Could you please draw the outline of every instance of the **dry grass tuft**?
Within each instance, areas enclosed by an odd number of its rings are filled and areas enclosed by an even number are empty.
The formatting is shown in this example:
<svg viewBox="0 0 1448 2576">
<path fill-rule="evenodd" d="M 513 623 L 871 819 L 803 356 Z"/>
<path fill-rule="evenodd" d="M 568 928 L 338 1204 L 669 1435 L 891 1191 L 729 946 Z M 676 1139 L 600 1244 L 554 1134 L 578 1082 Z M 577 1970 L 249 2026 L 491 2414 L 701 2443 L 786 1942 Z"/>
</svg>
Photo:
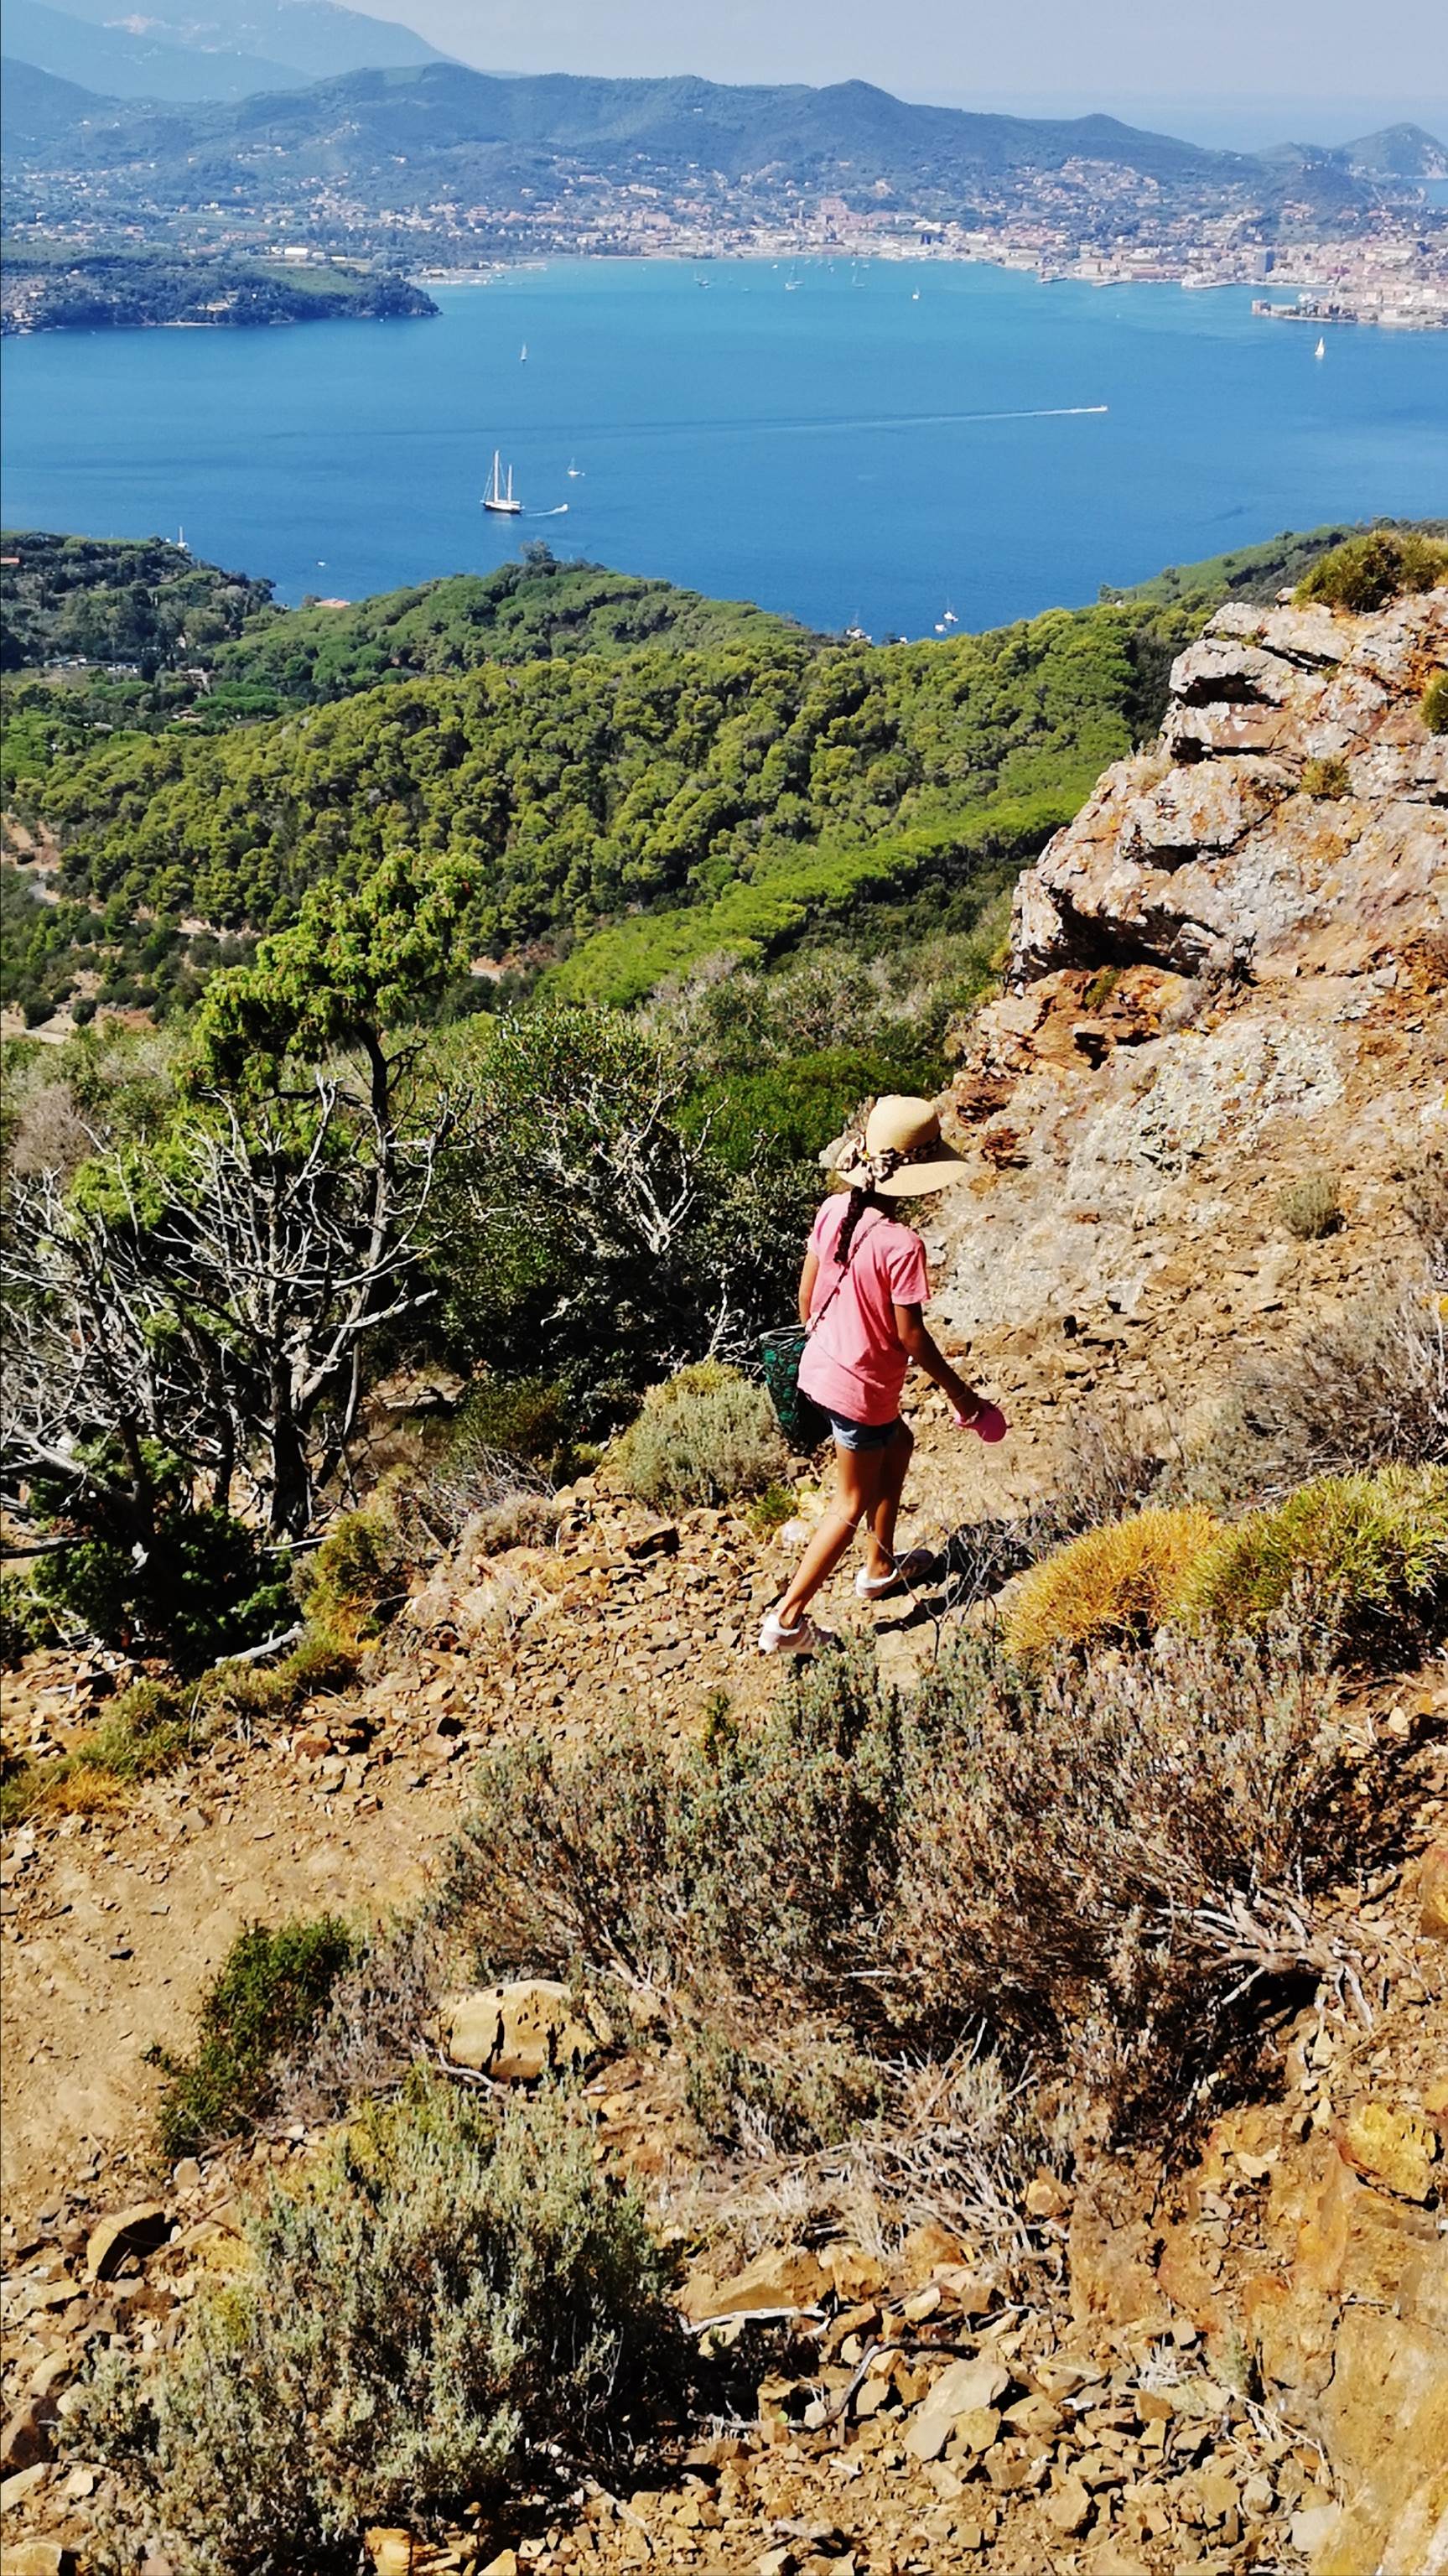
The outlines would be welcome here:
<svg viewBox="0 0 1448 2576">
<path fill-rule="evenodd" d="M 1026 1661 L 1040 1660 L 1059 1648 L 1083 1649 L 1151 1635 L 1173 1612 L 1187 1569 L 1214 1536 L 1217 1525 L 1210 1513 L 1196 1504 L 1170 1509 L 1152 1509 L 1087 1532 L 1026 1573 L 1004 1612 L 1004 1634 L 1009 1651 Z"/>
</svg>

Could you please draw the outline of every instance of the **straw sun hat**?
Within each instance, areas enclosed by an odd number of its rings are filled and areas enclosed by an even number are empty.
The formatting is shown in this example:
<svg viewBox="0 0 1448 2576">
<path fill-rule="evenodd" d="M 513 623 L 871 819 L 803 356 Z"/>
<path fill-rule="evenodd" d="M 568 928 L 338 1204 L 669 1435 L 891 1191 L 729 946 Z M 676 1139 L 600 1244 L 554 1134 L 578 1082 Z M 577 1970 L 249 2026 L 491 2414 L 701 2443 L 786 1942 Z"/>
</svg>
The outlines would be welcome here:
<svg viewBox="0 0 1448 2576">
<path fill-rule="evenodd" d="M 962 1157 L 943 1141 L 938 1114 L 927 1099 L 891 1094 L 878 1100 L 869 1112 L 862 1132 L 848 1132 L 834 1140 L 818 1157 L 821 1165 L 852 1187 L 868 1188 L 882 1196 L 900 1198 L 930 1193 L 965 1179 L 968 1168 Z"/>
</svg>

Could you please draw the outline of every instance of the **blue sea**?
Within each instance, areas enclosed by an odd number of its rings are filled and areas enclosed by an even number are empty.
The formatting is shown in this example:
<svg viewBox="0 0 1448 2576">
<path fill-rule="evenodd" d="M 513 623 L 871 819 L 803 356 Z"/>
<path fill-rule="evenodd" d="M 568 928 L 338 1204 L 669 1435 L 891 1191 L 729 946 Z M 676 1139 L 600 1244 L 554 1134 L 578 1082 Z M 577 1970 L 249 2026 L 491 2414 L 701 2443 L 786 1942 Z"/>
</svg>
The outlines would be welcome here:
<svg viewBox="0 0 1448 2576">
<path fill-rule="evenodd" d="M 241 332 L 186 330 L 45 335 L 7 342 L 3 384 L 6 523 L 107 535 L 176 534 L 206 559 L 276 579 L 280 597 L 357 596 L 461 569 L 490 569 L 529 538 L 618 567 L 761 603 L 823 628 L 926 635 L 952 610 L 963 628 L 989 625 L 1149 576 L 1160 568 L 1333 518 L 1448 512 L 1448 337 L 1338 328 L 1316 362 L 1314 330 L 1252 319 L 1250 291 L 1052 284 L 981 264 L 559 261 L 438 293 L 441 318 Z M 495 445 L 513 469 L 525 516 L 495 521 L 478 506 Z"/>
</svg>

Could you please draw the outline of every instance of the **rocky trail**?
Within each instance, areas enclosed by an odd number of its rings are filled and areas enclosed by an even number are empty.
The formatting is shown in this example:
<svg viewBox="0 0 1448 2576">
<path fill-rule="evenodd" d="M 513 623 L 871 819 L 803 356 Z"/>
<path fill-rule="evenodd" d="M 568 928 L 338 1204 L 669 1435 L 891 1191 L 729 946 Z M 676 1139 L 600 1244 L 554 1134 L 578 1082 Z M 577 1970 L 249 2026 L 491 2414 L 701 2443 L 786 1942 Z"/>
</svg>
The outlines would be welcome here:
<svg viewBox="0 0 1448 2576">
<path fill-rule="evenodd" d="M 1366 1687 L 1353 1712 L 1364 1743 L 1398 1748 L 1412 1808 L 1400 1858 L 1335 1893 L 1332 1926 L 1340 1967 L 1283 2032 L 1256 2100 L 1229 2106 L 1178 2160 L 1099 2157 L 1031 2185 L 1037 2264 L 1025 2282 L 990 2246 L 939 2225 L 803 2238 L 786 2195 L 744 2243 L 703 2249 L 669 2051 L 581 2045 L 603 2153 L 633 2170 L 677 2233 L 682 2308 L 700 2337 L 763 2364 L 756 2402 L 666 2446 L 629 2494 L 525 2500 L 507 2527 L 478 2514 L 436 2545 L 370 2534 L 377 2571 L 673 2568 L 721 2576 L 924 2576 L 978 2566 L 1011 2576 L 1437 2576 L 1448 2570 L 1448 1685 L 1441 1662 Z M 1013 1440 L 987 1455 L 924 1393 L 903 1541 L 942 1549 L 961 1527 L 1017 1510 L 1060 1475 L 1061 1444 L 1115 1411 L 1168 1455 L 1208 1420 L 1245 1357 L 1289 1347 L 1362 1302 L 1409 1252 L 1414 1163 L 1448 1136 L 1448 749 L 1418 718 L 1426 679 L 1448 659 L 1448 593 L 1365 616 L 1229 607 L 1179 664 L 1161 745 L 1113 770 L 1020 886 L 1009 989 L 961 1031 L 951 1106 L 972 1174 L 927 1235 L 944 1341 L 1013 1420 Z M 7 2576 L 82 2569 L 99 2474 L 53 2461 L 55 2419 L 86 2352 L 111 2339 L 153 2350 L 178 2336 L 193 2295 L 237 2258 L 239 2210 L 255 2174 L 311 2152 L 302 2128 L 159 2173 L 151 2157 L 149 2042 L 185 2046 L 198 2002 L 242 1923 L 328 1909 L 372 1921 L 416 1898 L 466 1807 L 473 1758 L 500 1737 L 587 1733 L 623 1713 L 664 1734 L 697 1728 L 720 1693 L 746 1713 L 781 1687 L 753 1636 L 800 1543 L 797 1528 L 762 1539 L 738 1511 L 653 1517 L 590 1478 L 571 1491 L 552 1546 L 461 1549 L 429 1570 L 353 1687 L 201 1747 L 182 1769 L 93 1814 L 42 1814 L 4 1836 L 5 2127 L 3 2523 Z M 916 1599 L 861 1606 L 845 1569 L 819 1603 L 822 1625 L 871 1634 L 886 1675 L 907 1682 L 973 1611 L 945 1556 Z M 74 1742 L 123 1676 L 35 1656 L 7 1686 L 7 1740 L 41 1756 Z M 1283 1224 L 1281 1193 L 1307 1171 L 1332 1179 L 1339 1213 L 1314 1240 Z M 796 1519 L 820 1507 L 801 1469 Z"/>
</svg>

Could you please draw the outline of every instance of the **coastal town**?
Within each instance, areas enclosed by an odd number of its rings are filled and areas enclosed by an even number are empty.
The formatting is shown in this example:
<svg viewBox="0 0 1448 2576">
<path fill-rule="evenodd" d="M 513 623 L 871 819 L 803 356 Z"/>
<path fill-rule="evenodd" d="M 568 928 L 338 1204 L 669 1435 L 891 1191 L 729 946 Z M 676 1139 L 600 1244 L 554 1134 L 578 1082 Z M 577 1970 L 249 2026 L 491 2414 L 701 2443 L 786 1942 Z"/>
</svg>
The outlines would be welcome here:
<svg viewBox="0 0 1448 2576">
<path fill-rule="evenodd" d="M 978 261 L 1088 285 L 1175 284 L 1187 290 L 1250 286 L 1262 320 L 1417 331 L 1448 329 L 1448 148 L 1419 126 L 1401 125 L 1334 147 L 1290 143 L 1264 153 L 1215 153 L 1101 118 L 1063 127 L 905 107 L 864 89 L 851 95 L 845 121 L 784 144 L 765 93 L 730 127 L 707 83 L 684 84 L 691 128 L 682 144 L 676 85 L 662 84 L 658 126 L 613 130 L 609 96 L 594 102 L 597 142 L 585 147 L 575 126 L 521 145 L 501 138 L 476 76 L 450 65 L 419 77 L 433 123 L 401 130 L 397 91 L 362 96 L 346 82 L 320 84 L 268 123 L 260 101 L 245 122 L 210 104 L 156 119 L 131 101 L 103 101 L 74 133 L 54 123 L 11 141 L 6 262 L 51 268 L 51 281 L 22 299 L 13 275 L 9 328 L 48 328 L 83 283 L 55 273 L 101 254 L 141 261 L 267 262 L 268 320 L 288 271 L 291 307 L 309 284 L 339 286 L 339 262 L 361 281 L 476 282 L 521 261 L 560 256 L 681 259 Z M 153 319 L 230 319 L 215 282 L 199 275 L 192 299 Z"/>
</svg>

